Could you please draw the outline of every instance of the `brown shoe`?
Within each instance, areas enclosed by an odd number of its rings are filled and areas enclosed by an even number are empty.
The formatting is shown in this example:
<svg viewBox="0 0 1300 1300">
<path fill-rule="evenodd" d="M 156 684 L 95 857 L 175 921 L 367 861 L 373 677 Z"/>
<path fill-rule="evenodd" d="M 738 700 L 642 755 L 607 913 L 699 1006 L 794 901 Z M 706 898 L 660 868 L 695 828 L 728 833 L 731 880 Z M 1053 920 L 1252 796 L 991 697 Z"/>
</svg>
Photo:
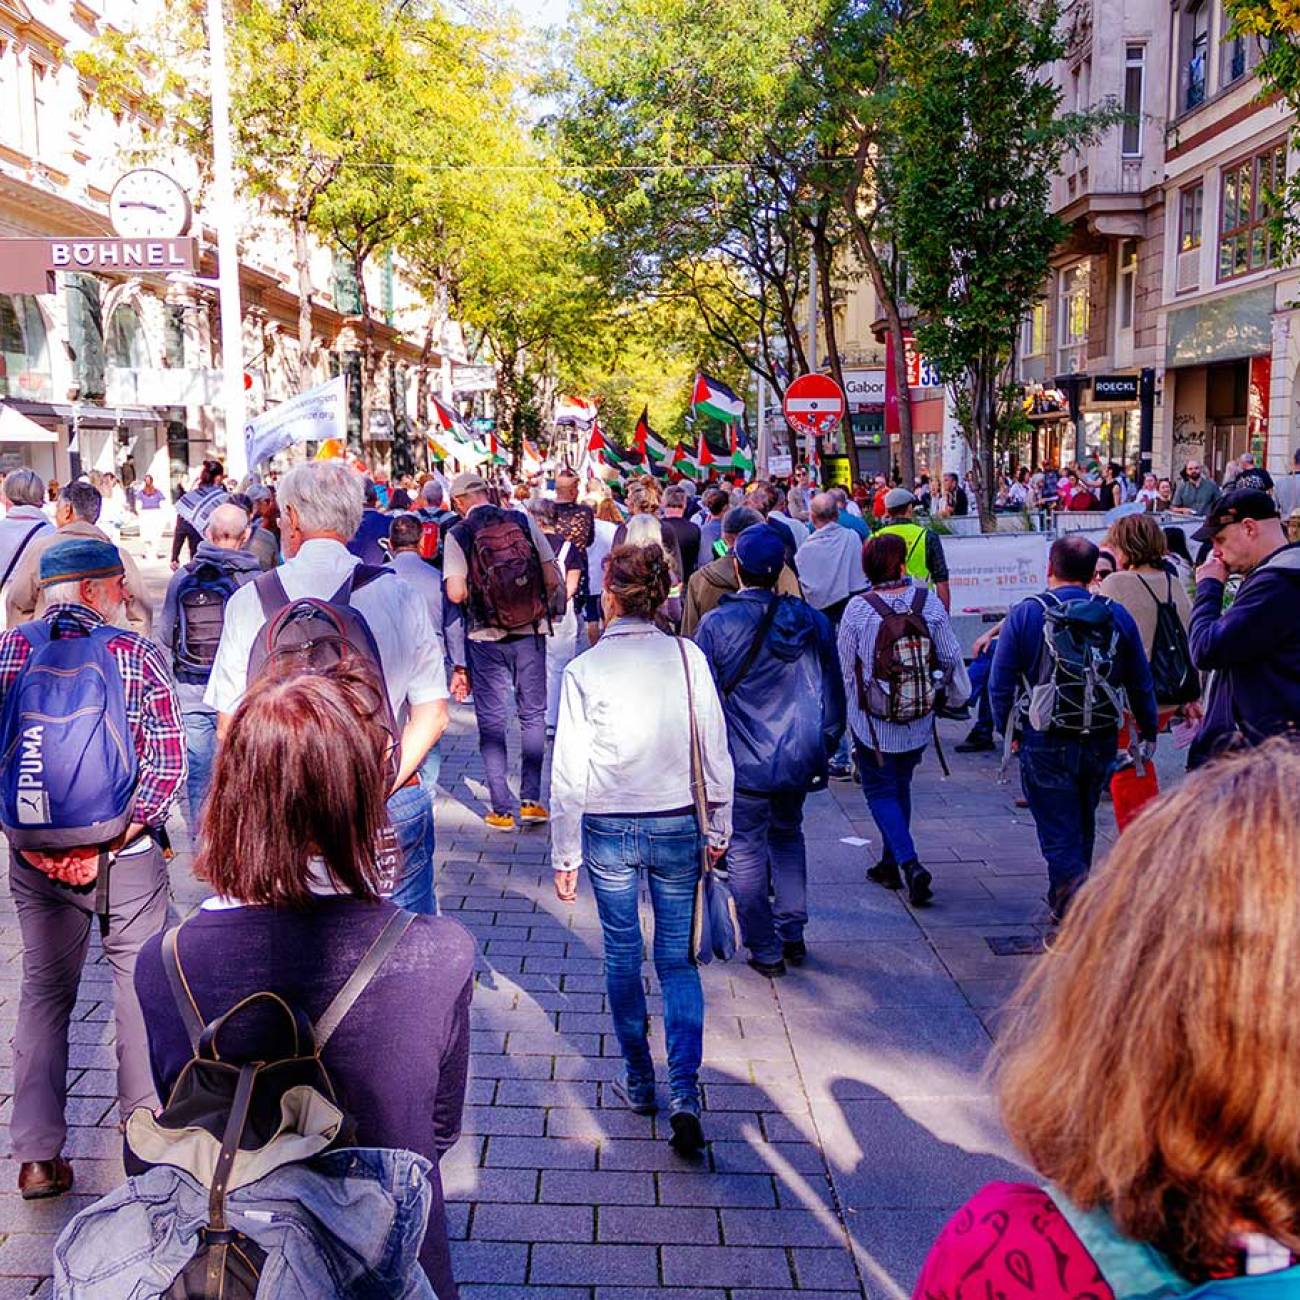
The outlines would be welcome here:
<svg viewBox="0 0 1300 1300">
<path fill-rule="evenodd" d="M 73 1169 L 69 1161 L 60 1156 L 48 1161 L 35 1161 L 24 1163 L 20 1169 L 18 1185 L 23 1200 L 45 1199 L 59 1196 L 69 1191 L 74 1183 Z"/>
</svg>

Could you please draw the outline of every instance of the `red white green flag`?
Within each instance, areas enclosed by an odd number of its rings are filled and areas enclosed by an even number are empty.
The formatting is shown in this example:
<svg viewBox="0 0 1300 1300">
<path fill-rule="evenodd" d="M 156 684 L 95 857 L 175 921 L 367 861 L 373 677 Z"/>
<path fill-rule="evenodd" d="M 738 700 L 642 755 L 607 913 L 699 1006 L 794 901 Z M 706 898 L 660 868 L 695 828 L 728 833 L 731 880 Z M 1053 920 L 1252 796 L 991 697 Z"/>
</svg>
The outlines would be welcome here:
<svg viewBox="0 0 1300 1300">
<path fill-rule="evenodd" d="M 692 405 L 696 413 L 703 412 L 726 424 L 731 424 L 743 418 L 745 411 L 744 401 L 727 385 L 701 371 L 696 377 L 692 398 Z"/>
</svg>

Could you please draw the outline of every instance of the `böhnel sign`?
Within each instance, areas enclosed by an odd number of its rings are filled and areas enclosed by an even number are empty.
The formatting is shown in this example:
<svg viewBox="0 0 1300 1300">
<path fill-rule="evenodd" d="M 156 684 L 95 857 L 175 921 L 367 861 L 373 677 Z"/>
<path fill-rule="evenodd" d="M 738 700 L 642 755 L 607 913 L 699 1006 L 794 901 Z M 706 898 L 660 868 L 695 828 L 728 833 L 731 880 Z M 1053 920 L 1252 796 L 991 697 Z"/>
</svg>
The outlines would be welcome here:
<svg viewBox="0 0 1300 1300">
<path fill-rule="evenodd" d="M 173 270 L 194 268 L 194 241 L 185 238 L 167 240 L 113 239 L 79 240 L 49 240 L 49 269 L 118 270 L 131 267 Z"/>
</svg>

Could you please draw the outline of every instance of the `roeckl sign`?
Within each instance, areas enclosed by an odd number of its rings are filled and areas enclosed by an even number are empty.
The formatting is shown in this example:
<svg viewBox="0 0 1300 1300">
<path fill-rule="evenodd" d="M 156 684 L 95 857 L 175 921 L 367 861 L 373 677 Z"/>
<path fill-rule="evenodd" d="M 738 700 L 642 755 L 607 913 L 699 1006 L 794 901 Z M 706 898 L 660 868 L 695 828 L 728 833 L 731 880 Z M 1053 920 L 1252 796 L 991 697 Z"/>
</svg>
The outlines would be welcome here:
<svg viewBox="0 0 1300 1300">
<path fill-rule="evenodd" d="M 53 291 L 53 274 L 59 271 L 83 271 L 91 273 L 194 272 L 198 267 L 197 240 L 187 237 L 167 239 L 77 238 L 15 239 L 0 240 L 0 292 L 41 294 Z"/>
</svg>

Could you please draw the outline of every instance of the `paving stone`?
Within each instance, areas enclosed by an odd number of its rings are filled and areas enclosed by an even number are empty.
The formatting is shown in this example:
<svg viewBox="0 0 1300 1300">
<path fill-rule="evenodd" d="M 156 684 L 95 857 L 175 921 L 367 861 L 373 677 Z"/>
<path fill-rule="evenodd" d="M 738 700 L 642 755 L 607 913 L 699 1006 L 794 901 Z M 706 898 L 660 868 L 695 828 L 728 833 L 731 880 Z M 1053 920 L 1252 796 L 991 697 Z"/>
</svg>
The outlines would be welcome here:
<svg viewBox="0 0 1300 1300">
<path fill-rule="evenodd" d="M 527 1278 L 529 1246 L 519 1244 L 468 1240 L 450 1242 L 453 1273 L 458 1282 L 523 1283 Z"/>
<path fill-rule="evenodd" d="M 473 1239 L 525 1242 L 591 1242 L 594 1237 L 594 1209 L 589 1206 L 571 1206 L 560 1209 L 553 1205 L 532 1205 L 479 1203 L 475 1208 L 471 1233 Z"/>
<path fill-rule="evenodd" d="M 827 1222 L 830 1217 L 803 1210 L 773 1210 L 748 1208 L 744 1209 L 723 1209 L 720 1213 L 724 1242 L 730 1246 L 843 1246 L 843 1229 L 837 1221 Z"/>
<path fill-rule="evenodd" d="M 654 1286 L 659 1280 L 658 1247 L 651 1245 L 599 1245 L 580 1247 L 546 1244 L 540 1244 L 533 1247 L 529 1280 L 566 1284 L 600 1284 Z"/>
<path fill-rule="evenodd" d="M 505 1136 L 494 1136 L 489 1139 L 485 1165 L 489 1167 L 523 1167 L 543 1169 L 596 1169 L 596 1143 L 570 1138 L 524 1138 Z"/>
<path fill-rule="evenodd" d="M 670 1286 L 691 1286 L 699 1284 L 731 1287 L 742 1286 L 783 1286 L 791 1283 L 790 1269 L 786 1253 L 783 1249 L 756 1247 L 713 1247 L 680 1245 L 664 1250 L 664 1282 Z"/>
<path fill-rule="evenodd" d="M 694 1207 L 659 1207 L 602 1205 L 598 1209 L 597 1237 L 603 1242 L 650 1243 L 671 1243 L 672 1249 L 681 1244 L 714 1245 L 720 1241 L 717 1213 Z"/>
<path fill-rule="evenodd" d="M 667 1172 L 657 1175 L 661 1205 L 692 1205 L 726 1207 L 770 1207 L 776 1204 L 773 1180 L 769 1177 L 757 1175 L 723 1174 L 702 1178 L 696 1173 Z"/>
<path fill-rule="evenodd" d="M 643 1172 L 608 1171 L 576 1171 L 547 1169 L 542 1171 L 540 1201 L 551 1204 L 652 1205 L 656 1202 L 654 1175 Z M 694 1204 L 699 1202 L 682 1202 L 678 1204 Z"/>
</svg>

